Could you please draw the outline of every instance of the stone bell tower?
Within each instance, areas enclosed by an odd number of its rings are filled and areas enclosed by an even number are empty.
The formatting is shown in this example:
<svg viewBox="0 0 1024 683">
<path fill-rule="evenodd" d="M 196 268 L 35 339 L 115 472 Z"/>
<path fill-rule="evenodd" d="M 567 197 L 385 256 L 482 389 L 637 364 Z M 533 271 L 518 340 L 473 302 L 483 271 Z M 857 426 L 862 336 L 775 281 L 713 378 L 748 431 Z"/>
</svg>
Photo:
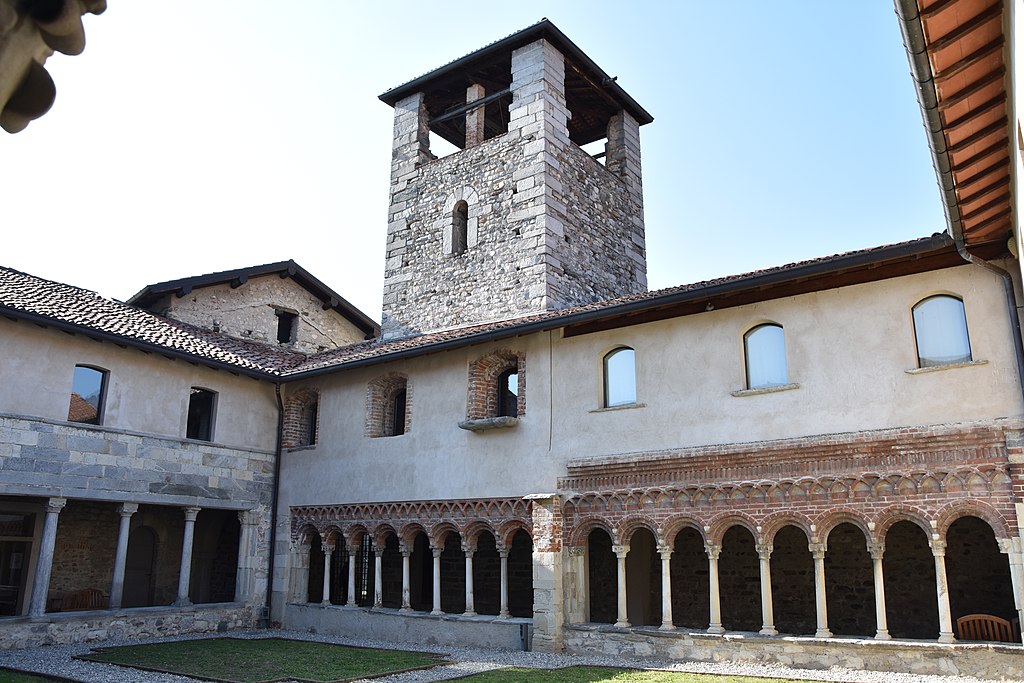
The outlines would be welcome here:
<svg viewBox="0 0 1024 683">
<path fill-rule="evenodd" d="M 654 119 L 549 21 L 543 21 L 383 94 L 379 99 L 394 107 L 394 132 L 382 323 L 384 337 L 396 337 L 529 315 L 647 290 L 639 128 Z M 455 145 L 460 151 L 438 159 L 429 149 L 430 131 Z M 580 147 L 605 139 L 604 153 L 592 156 Z"/>
</svg>

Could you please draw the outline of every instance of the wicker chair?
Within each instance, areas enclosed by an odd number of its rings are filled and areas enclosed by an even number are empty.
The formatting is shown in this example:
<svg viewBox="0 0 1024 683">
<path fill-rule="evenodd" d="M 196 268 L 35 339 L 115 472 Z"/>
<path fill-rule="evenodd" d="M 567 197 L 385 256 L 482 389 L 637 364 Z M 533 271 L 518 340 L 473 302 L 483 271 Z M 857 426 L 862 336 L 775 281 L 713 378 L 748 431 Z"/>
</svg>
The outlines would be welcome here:
<svg viewBox="0 0 1024 683">
<path fill-rule="evenodd" d="M 957 619 L 958 639 L 968 641 L 1015 642 L 1014 629 L 1009 621 L 994 615 L 980 614 L 970 614 Z"/>
</svg>

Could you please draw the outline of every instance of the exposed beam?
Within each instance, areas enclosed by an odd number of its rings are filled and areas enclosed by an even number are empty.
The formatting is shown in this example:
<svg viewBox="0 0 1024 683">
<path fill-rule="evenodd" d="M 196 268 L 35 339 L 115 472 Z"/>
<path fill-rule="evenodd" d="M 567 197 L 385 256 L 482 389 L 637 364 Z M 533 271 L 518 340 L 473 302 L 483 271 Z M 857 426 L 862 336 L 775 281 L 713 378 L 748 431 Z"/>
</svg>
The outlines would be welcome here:
<svg viewBox="0 0 1024 683">
<path fill-rule="evenodd" d="M 1007 98 L 1006 92 L 1002 91 L 995 97 L 983 104 L 976 107 L 972 107 L 968 112 L 957 119 L 947 122 L 943 127 L 947 134 L 995 109 L 1003 106 Z"/>
<path fill-rule="evenodd" d="M 189 283 L 189 285 L 185 285 L 177 289 L 175 293 L 177 298 L 182 298 L 188 295 L 192 292 L 192 287 Z"/>
<path fill-rule="evenodd" d="M 236 289 L 247 283 L 248 279 L 248 274 L 241 274 L 230 283 L 230 289 Z"/>
<path fill-rule="evenodd" d="M 985 127 L 966 137 L 962 140 L 948 147 L 948 151 L 952 154 L 958 153 L 977 143 L 985 138 L 997 133 L 1001 134 L 1001 137 L 1005 139 L 1007 121 L 1007 117 L 1003 116 L 997 121 Z"/>
<path fill-rule="evenodd" d="M 923 18 L 929 19 L 937 15 L 946 9 L 960 1 L 961 0 L 941 0 L 935 3 L 926 10 L 921 10 L 920 13 Z"/>
<path fill-rule="evenodd" d="M 967 159 L 954 164 L 951 169 L 956 173 L 967 168 L 986 158 L 993 156 L 994 154 L 1007 152 L 1007 146 L 1005 142 L 1001 142 L 993 145 Z"/>
<path fill-rule="evenodd" d="M 999 52 L 1003 45 L 1004 39 L 1001 33 L 997 38 L 991 41 L 969 55 L 959 60 L 934 76 L 934 80 L 947 80 L 958 75 L 967 69 L 995 53 Z"/>
<path fill-rule="evenodd" d="M 1001 196 L 986 203 L 974 210 L 961 216 L 961 221 L 968 221 L 979 216 L 980 216 L 994 208 L 1002 206 L 1009 202 L 1009 196 Z"/>
<path fill-rule="evenodd" d="M 969 187 L 975 185 L 983 179 L 998 172 L 1002 172 L 1008 174 L 1008 166 L 1005 160 L 1001 160 L 996 163 L 989 166 L 968 178 L 961 180 L 958 178 L 956 181 L 956 186 L 958 190 L 965 190 Z"/>
<path fill-rule="evenodd" d="M 997 69 L 959 91 L 955 95 L 941 98 L 938 107 L 940 111 L 945 111 L 958 104 L 992 84 L 997 82 L 1001 82 L 1005 73 L 1005 66 L 1001 65 Z"/>
<path fill-rule="evenodd" d="M 472 102 L 464 104 L 453 109 L 430 120 L 428 125 L 432 127 L 437 124 L 462 116 L 470 111 L 485 105 L 502 97 L 511 94 L 511 88 L 505 89 L 478 99 Z"/>
<path fill-rule="evenodd" d="M 1003 188 L 1009 185 L 1009 177 L 1007 176 L 977 191 L 970 195 L 959 197 L 959 204 L 964 205 L 974 202 L 996 190 Z"/>
<path fill-rule="evenodd" d="M 953 30 L 928 44 L 927 47 L 930 52 L 935 53 L 952 44 L 960 40 L 993 19 L 1001 17 L 1002 13 L 1002 2 L 998 2 L 977 15 L 973 18 L 957 27 Z"/>
<path fill-rule="evenodd" d="M 974 232 L 981 232 L 993 225 L 1000 224 L 1011 216 L 1011 207 L 1007 206 L 1004 210 L 984 220 L 979 222 L 972 226 L 965 228 L 965 232 L 971 233 Z"/>
</svg>

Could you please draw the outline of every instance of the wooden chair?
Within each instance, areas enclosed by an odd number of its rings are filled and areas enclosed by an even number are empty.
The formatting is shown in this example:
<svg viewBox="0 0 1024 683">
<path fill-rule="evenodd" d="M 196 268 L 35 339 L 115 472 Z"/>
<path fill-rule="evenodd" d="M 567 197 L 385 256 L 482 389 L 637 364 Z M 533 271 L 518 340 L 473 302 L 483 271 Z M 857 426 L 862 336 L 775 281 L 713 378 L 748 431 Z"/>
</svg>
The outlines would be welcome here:
<svg viewBox="0 0 1024 683">
<path fill-rule="evenodd" d="M 107 605 L 107 598 L 100 590 L 92 588 L 69 592 L 64 594 L 61 600 L 60 611 L 74 611 L 87 610 L 106 609 Z"/>
<path fill-rule="evenodd" d="M 957 618 L 958 639 L 968 641 L 1015 642 L 1014 631 L 1010 622 L 997 616 L 984 614 L 972 614 Z"/>
</svg>

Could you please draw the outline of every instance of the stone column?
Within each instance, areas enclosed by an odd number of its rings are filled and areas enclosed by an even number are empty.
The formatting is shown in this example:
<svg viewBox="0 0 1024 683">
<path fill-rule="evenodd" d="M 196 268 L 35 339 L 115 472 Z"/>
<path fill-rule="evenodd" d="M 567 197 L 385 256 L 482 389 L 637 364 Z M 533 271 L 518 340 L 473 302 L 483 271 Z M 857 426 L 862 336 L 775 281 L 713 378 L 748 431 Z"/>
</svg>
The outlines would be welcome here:
<svg viewBox="0 0 1024 683">
<path fill-rule="evenodd" d="M 935 563 L 937 601 L 938 605 L 940 629 L 938 643 L 954 643 L 955 639 L 952 624 L 945 563 L 945 554 L 946 542 L 934 537 L 931 541 L 931 546 Z"/>
<path fill-rule="evenodd" d="M 402 558 L 402 602 L 400 612 L 408 612 L 412 611 L 411 605 L 410 584 L 410 560 L 411 550 L 406 544 L 400 544 L 399 548 Z"/>
<path fill-rule="evenodd" d="M 533 545 L 532 562 L 533 590 L 533 648 L 538 651 L 561 652 L 564 648 L 565 602 L 564 598 L 565 574 L 563 566 L 563 533 L 564 529 L 563 502 L 559 495 L 546 494 L 530 494 L 524 498 L 530 503 Z"/>
<path fill-rule="evenodd" d="M 1021 540 L 1017 538 L 998 539 L 999 550 L 1008 556 L 1014 603 L 1018 616 L 1019 623 L 1024 624 L 1024 600 L 1022 600 L 1022 590 L 1024 590 L 1024 555 L 1021 551 Z"/>
<path fill-rule="evenodd" d="M 138 504 L 132 503 L 123 503 L 119 509 L 120 518 L 114 566 L 114 573 L 110 592 L 109 609 L 119 609 L 121 605 L 123 594 L 126 563 L 126 559 L 131 516 L 138 510 Z"/>
<path fill-rule="evenodd" d="M 828 627 L 824 557 L 825 559 L 826 545 L 822 543 L 810 543 L 809 546 L 814 562 L 815 576 L 814 574 L 815 586 L 817 630 L 814 637 L 827 638 L 833 636 Z"/>
<path fill-rule="evenodd" d="M 878 542 L 869 542 L 868 548 L 873 564 L 873 578 L 875 598 L 876 624 L 876 634 L 875 639 L 882 640 L 892 639 L 887 628 L 887 620 L 883 569 L 884 543 Z"/>
<path fill-rule="evenodd" d="M 465 149 L 478 145 L 484 141 L 485 133 L 485 107 L 478 107 L 466 113 L 465 122 L 466 132 Z M 472 84 L 467 88 L 466 101 L 467 104 L 477 101 L 485 96 L 485 89 L 482 85 L 476 84 Z"/>
<path fill-rule="evenodd" d="M 184 517 L 184 526 L 177 595 L 175 606 L 190 606 L 189 592 L 194 534 L 194 527 L 197 516 L 202 508 L 196 507 L 188 507 L 183 509 Z"/>
<path fill-rule="evenodd" d="M 378 608 L 382 607 L 382 560 L 383 548 L 378 549 L 375 543 L 373 547 L 374 561 L 374 598 L 373 607 Z"/>
<path fill-rule="evenodd" d="M 663 545 L 658 548 L 661 559 L 662 606 L 662 623 L 658 630 L 674 630 L 674 626 L 672 614 L 671 567 L 670 562 L 673 551 L 671 546 Z"/>
<path fill-rule="evenodd" d="M 29 615 L 35 617 L 42 616 L 46 612 L 52 566 L 54 555 L 58 516 L 67 503 L 65 498 L 55 497 L 47 500 L 46 512 L 37 560 L 30 604 Z"/>
<path fill-rule="evenodd" d="M 322 551 L 324 555 L 323 571 L 322 599 L 321 603 L 324 607 L 330 605 L 331 564 L 334 549 L 334 545 L 330 545 L 326 543 L 322 543 Z"/>
<path fill-rule="evenodd" d="M 498 618 L 505 619 L 510 617 L 510 613 L 508 607 L 508 558 L 509 550 L 506 548 L 499 548 L 498 550 L 500 561 L 500 609 Z"/>
<path fill-rule="evenodd" d="M 309 572 L 308 568 L 310 555 L 310 544 L 306 539 L 291 542 L 291 583 L 292 589 L 291 602 L 304 603 L 308 602 L 308 580 Z"/>
<path fill-rule="evenodd" d="M 718 566 L 718 561 L 722 546 L 708 543 L 705 547 L 709 562 L 709 593 L 710 603 L 709 607 L 710 615 L 708 632 L 714 634 L 721 634 L 725 632 L 721 622 L 721 611 Z"/>
<path fill-rule="evenodd" d="M 259 519 L 259 514 L 255 510 L 238 511 L 238 517 L 240 524 L 240 532 L 237 565 L 235 594 L 234 598 L 236 602 L 244 602 L 250 597 L 254 581 L 253 542 Z"/>
<path fill-rule="evenodd" d="M 759 558 L 762 618 L 763 624 L 759 634 L 770 636 L 779 635 L 774 623 L 774 617 L 770 561 L 770 557 L 774 547 L 770 544 L 757 544 L 756 548 Z"/>
<path fill-rule="evenodd" d="M 617 620 L 615 624 L 616 627 L 626 628 L 630 626 L 628 619 L 627 590 L 626 560 L 629 550 L 629 545 L 613 545 L 613 550 L 617 559 Z"/>
<path fill-rule="evenodd" d="M 441 592 L 440 561 L 443 548 L 431 547 L 433 558 L 433 608 L 430 614 L 439 615 L 443 614 L 441 607 Z"/>
<path fill-rule="evenodd" d="M 465 607 L 464 616 L 475 616 L 473 573 L 473 563 L 474 547 L 464 543 L 463 548 L 465 559 Z"/>
<path fill-rule="evenodd" d="M 357 551 L 353 545 L 348 544 L 348 581 L 346 607 L 357 607 L 356 599 L 355 578 L 355 574 Z"/>
</svg>

